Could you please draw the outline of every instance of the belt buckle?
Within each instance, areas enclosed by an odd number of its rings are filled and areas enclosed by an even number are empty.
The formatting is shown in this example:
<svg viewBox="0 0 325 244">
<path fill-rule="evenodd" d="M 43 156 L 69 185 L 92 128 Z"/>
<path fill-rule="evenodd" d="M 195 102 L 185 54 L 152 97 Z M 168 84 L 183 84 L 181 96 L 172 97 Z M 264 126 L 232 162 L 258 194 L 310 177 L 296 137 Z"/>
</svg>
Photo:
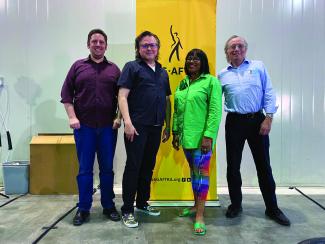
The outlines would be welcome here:
<svg viewBox="0 0 325 244">
<path fill-rule="evenodd" d="M 255 117 L 255 113 L 249 113 L 245 115 L 247 116 L 246 117 L 250 119 L 253 119 Z"/>
</svg>

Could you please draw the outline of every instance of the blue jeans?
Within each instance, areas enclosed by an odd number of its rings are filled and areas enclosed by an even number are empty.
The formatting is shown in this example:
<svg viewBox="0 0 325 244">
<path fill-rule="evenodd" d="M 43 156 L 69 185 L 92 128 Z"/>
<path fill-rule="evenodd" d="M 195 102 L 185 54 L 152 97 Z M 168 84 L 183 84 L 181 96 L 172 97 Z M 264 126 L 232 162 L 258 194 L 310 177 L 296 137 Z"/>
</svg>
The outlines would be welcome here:
<svg viewBox="0 0 325 244">
<path fill-rule="evenodd" d="M 89 211 L 92 205 L 93 183 L 93 168 L 95 157 L 96 152 L 99 166 L 99 173 L 101 196 L 101 204 L 103 208 L 110 208 L 115 207 L 113 200 L 115 196 L 113 189 L 114 176 L 113 167 L 113 161 L 117 138 L 117 130 L 112 129 L 112 127 L 93 128 L 83 125 L 82 124 L 80 129 L 75 129 L 74 134 L 79 164 L 79 172 L 77 178 L 79 193 L 79 201 L 78 206 L 81 211 Z"/>
</svg>

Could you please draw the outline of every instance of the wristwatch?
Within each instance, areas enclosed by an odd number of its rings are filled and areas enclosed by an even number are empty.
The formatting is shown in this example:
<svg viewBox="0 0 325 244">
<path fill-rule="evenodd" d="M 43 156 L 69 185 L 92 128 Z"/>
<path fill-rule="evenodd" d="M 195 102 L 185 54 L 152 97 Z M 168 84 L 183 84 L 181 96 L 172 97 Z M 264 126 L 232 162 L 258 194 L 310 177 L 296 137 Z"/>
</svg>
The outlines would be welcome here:
<svg viewBox="0 0 325 244">
<path fill-rule="evenodd" d="M 269 119 L 273 119 L 273 114 L 271 113 L 266 113 L 266 117 L 271 118 Z"/>
</svg>

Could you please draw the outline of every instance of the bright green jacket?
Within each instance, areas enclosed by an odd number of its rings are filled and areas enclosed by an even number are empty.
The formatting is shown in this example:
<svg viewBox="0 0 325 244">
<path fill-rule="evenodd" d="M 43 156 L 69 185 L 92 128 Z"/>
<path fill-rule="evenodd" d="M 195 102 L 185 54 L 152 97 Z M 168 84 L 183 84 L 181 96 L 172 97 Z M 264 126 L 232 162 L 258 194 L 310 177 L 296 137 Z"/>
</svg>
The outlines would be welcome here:
<svg viewBox="0 0 325 244">
<path fill-rule="evenodd" d="M 222 111 L 222 91 L 220 81 L 215 77 L 209 74 L 201 74 L 199 78 L 190 83 L 189 77 L 187 76 L 182 80 L 176 90 L 174 97 L 174 104 L 173 125 L 172 129 L 174 134 L 179 135 L 181 146 L 186 149 L 195 149 L 200 148 L 203 136 L 213 139 L 213 146 L 216 140 L 221 119 Z"/>
</svg>

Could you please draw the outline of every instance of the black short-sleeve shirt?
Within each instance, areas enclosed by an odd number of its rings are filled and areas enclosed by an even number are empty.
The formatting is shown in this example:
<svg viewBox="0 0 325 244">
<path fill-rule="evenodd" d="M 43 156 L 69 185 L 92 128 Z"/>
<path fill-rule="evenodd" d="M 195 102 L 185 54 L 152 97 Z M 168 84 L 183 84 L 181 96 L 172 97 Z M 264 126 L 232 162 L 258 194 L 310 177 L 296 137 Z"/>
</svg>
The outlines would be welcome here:
<svg viewBox="0 0 325 244">
<path fill-rule="evenodd" d="M 130 89 L 128 97 L 128 104 L 129 112 L 132 123 L 135 123 L 145 125 L 163 125 L 166 111 L 166 96 L 172 95 L 169 82 L 169 78 L 167 73 L 160 63 L 156 62 L 155 71 L 139 58 L 138 60 L 132 61 L 125 64 L 118 82 L 119 87 Z"/>
</svg>

